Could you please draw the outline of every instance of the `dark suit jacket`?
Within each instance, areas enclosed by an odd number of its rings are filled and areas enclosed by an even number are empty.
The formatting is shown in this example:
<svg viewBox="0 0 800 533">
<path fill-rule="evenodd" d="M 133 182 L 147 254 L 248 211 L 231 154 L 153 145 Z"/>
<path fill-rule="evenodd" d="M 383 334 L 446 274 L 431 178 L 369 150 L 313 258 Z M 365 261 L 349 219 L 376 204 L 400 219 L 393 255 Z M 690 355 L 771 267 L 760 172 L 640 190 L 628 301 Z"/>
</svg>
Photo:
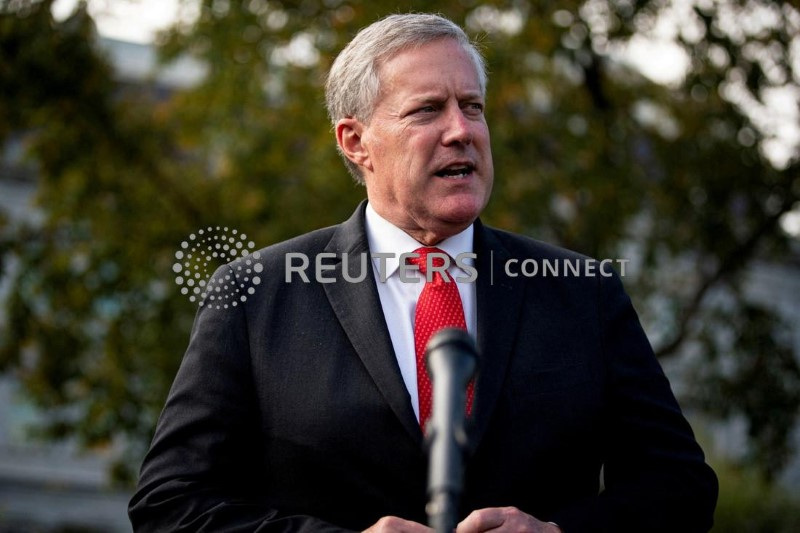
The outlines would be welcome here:
<svg viewBox="0 0 800 533">
<path fill-rule="evenodd" d="M 353 257 L 368 250 L 362 205 L 348 221 L 261 250 L 264 281 L 242 306 L 221 310 L 205 307 L 198 312 L 190 343 L 164 409 L 129 510 L 136 531 L 309 531 L 365 528 L 387 514 L 425 523 L 427 465 L 422 436 L 394 355 L 371 268 L 364 283 L 344 282 L 339 260 L 333 283 L 284 282 L 286 252 L 303 252 L 312 259 L 322 251 Z M 716 480 L 679 408 L 617 277 L 507 277 L 502 267 L 508 259 L 579 259 L 576 254 L 476 223 L 478 339 L 483 362 L 476 385 L 470 456 L 466 466 L 463 513 L 489 506 L 515 506 L 539 519 L 557 521 L 567 533 L 589 531 L 705 531 L 710 528 L 717 489 Z M 361 273 L 359 261 L 349 261 L 352 278 Z M 604 472 L 604 491 L 598 495 L 601 466 Z"/>
</svg>

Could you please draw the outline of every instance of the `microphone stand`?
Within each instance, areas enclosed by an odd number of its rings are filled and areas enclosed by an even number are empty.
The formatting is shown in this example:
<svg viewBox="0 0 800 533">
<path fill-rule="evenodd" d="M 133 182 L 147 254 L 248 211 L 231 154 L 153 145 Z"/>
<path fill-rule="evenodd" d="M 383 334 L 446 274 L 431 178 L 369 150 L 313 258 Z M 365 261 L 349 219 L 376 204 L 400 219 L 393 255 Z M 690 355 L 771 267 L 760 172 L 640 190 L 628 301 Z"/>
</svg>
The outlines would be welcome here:
<svg viewBox="0 0 800 533">
<path fill-rule="evenodd" d="M 463 484 L 463 464 L 467 443 L 467 436 L 465 428 L 466 388 L 477 367 L 477 352 L 472 338 L 462 329 L 449 328 L 438 331 L 431 339 L 426 348 L 427 364 L 433 387 L 433 408 L 431 418 L 428 422 L 426 436 L 429 456 L 428 495 L 429 500 L 426 509 L 430 526 L 437 533 L 452 533 L 457 524 L 459 502 Z"/>
</svg>

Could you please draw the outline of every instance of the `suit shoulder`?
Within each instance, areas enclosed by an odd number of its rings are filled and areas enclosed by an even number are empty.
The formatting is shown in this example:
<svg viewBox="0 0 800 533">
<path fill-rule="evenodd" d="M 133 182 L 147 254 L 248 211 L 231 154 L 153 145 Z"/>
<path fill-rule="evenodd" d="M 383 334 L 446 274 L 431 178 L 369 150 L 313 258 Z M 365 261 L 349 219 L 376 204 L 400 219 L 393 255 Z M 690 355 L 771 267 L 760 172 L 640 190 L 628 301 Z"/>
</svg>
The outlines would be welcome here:
<svg viewBox="0 0 800 533">
<path fill-rule="evenodd" d="M 268 263 L 275 261 L 283 262 L 286 254 L 292 253 L 296 253 L 308 255 L 314 255 L 324 250 L 340 225 L 336 225 L 318 229 L 312 231 L 262 248 L 256 252 L 263 262 Z"/>
</svg>

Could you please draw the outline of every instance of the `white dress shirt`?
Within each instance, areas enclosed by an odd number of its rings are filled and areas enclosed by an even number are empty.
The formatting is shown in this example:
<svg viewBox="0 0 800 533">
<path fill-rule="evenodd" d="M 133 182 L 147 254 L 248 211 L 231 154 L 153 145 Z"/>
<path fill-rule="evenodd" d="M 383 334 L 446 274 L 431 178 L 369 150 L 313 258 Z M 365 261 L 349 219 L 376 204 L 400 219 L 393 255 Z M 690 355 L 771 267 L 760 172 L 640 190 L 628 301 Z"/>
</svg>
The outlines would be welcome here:
<svg viewBox="0 0 800 533">
<path fill-rule="evenodd" d="M 419 420 L 419 412 L 414 335 L 414 321 L 416 304 L 424 285 L 425 278 L 418 270 L 405 270 L 406 278 L 418 279 L 417 283 L 402 282 L 399 271 L 400 254 L 411 253 L 418 248 L 424 246 L 402 230 L 383 218 L 368 204 L 366 208 L 366 232 L 371 254 L 387 253 L 392 255 L 382 261 L 374 257 L 372 263 L 382 308 L 402 376 L 409 393 L 414 411 Z M 473 242 L 474 228 L 471 224 L 467 229 L 435 245 L 454 259 L 461 253 L 473 253 Z M 477 323 L 475 283 L 457 283 L 463 306 L 468 333 L 475 339 Z M 452 261 L 447 271 L 451 278 L 468 277 L 469 273 L 460 268 Z M 470 259 L 463 262 L 471 265 L 475 263 Z"/>
</svg>

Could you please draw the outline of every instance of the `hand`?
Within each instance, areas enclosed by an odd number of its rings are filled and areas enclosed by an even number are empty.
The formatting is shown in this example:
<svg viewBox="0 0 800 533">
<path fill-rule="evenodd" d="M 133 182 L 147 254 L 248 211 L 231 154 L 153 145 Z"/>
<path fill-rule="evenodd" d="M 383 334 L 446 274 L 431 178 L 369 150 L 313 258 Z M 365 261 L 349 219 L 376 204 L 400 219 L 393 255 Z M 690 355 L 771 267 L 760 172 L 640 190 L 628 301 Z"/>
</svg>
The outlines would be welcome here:
<svg viewBox="0 0 800 533">
<path fill-rule="evenodd" d="M 383 517 L 363 533 L 432 533 L 431 529 L 419 523 L 405 520 L 394 516 Z"/>
<path fill-rule="evenodd" d="M 474 511 L 457 525 L 456 533 L 482 533 L 490 530 L 499 533 L 505 532 L 524 533 L 561 533 L 561 529 L 554 524 L 543 522 L 513 507 L 506 507 L 502 508 L 487 508 Z"/>
</svg>

